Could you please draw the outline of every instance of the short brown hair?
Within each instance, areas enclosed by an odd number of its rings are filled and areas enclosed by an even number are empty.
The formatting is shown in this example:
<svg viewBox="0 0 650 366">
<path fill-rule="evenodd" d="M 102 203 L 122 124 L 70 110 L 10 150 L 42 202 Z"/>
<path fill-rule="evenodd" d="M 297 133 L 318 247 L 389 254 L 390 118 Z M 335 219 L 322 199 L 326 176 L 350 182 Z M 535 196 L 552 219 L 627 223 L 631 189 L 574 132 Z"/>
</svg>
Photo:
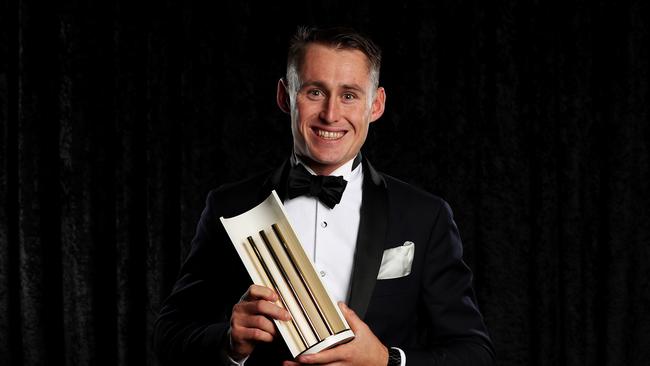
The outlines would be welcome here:
<svg viewBox="0 0 650 366">
<path fill-rule="evenodd" d="M 291 88 L 298 88 L 298 85 L 294 85 L 297 81 L 298 71 L 302 65 L 306 48 L 309 44 L 313 43 L 325 45 L 337 49 L 359 50 L 367 56 L 371 82 L 374 88 L 378 87 L 380 67 L 381 67 L 381 50 L 371 39 L 349 27 L 344 27 L 318 28 L 314 27 L 300 26 L 290 41 L 287 60 L 287 80 Z"/>
</svg>

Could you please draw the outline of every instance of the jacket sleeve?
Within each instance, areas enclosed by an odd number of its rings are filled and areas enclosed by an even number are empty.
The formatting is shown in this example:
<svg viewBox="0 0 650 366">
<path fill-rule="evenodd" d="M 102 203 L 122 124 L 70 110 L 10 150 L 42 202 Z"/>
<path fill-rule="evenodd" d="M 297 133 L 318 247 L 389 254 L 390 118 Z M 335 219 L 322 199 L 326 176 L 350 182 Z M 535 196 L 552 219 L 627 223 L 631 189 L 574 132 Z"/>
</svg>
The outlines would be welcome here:
<svg viewBox="0 0 650 366">
<path fill-rule="evenodd" d="M 431 232 L 425 260 L 426 264 L 422 279 L 422 299 L 425 317 L 430 324 L 426 349 L 404 349 L 408 366 L 424 365 L 442 365 L 449 366 L 472 365 L 495 365 L 495 355 L 493 346 L 477 304 L 472 286 L 472 273 L 462 258 L 462 246 L 458 230 L 453 218 L 451 210 L 447 203 L 443 201 Z"/>
<path fill-rule="evenodd" d="M 199 222 L 189 255 L 181 267 L 177 280 L 170 295 L 164 302 L 154 326 L 153 341 L 158 357 L 164 364 L 177 365 L 184 364 L 201 365 L 205 364 L 216 365 L 224 364 L 224 353 L 226 336 L 229 325 L 230 306 L 225 291 L 215 279 L 223 278 L 224 272 L 229 269 L 221 263 L 215 264 L 215 259 L 222 258 L 228 248 L 220 242 L 223 238 L 222 228 L 218 226 L 218 217 L 215 211 L 216 194 L 214 191 L 209 194 Z"/>
</svg>

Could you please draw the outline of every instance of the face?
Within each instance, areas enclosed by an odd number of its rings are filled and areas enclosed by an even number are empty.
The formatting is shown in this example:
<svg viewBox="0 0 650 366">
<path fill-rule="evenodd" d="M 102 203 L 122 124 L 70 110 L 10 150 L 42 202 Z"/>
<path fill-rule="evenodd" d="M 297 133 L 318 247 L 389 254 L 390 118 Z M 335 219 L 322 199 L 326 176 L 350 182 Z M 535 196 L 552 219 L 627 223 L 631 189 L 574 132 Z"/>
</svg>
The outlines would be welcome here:
<svg viewBox="0 0 650 366">
<path fill-rule="evenodd" d="M 336 49 L 317 44 L 307 46 L 302 67 L 298 72 L 299 84 L 295 95 L 290 95 L 288 87 L 282 79 L 278 86 L 278 103 L 283 110 L 291 114 L 294 151 L 318 174 L 328 174 L 355 157 L 366 139 L 370 123 L 376 120 L 384 113 L 385 93 L 383 88 L 373 89 L 366 56 L 359 50 Z"/>
</svg>

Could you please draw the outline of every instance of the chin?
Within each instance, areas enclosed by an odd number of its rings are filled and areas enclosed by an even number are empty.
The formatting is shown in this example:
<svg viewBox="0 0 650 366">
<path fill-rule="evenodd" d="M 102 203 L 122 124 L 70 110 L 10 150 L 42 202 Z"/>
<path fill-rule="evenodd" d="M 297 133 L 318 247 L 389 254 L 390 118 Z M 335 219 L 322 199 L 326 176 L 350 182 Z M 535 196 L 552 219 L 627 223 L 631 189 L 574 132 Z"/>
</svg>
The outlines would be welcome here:
<svg viewBox="0 0 650 366">
<path fill-rule="evenodd" d="M 315 154 L 311 156 L 312 160 L 317 163 L 323 165 L 331 166 L 340 164 L 345 161 L 344 157 L 340 156 L 335 156 L 319 154 Z"/>
</svg>

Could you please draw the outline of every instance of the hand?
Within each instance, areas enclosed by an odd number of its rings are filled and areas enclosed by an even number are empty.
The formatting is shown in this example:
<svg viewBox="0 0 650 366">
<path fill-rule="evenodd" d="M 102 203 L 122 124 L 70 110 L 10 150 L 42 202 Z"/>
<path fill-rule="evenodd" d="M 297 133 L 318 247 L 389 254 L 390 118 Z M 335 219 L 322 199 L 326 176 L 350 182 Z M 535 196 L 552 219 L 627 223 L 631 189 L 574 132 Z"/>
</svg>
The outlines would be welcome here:
<svg viewBox="0 0 650 366">
<path fill-rule="evenodd" d="M 251 285 L 247 291 L 233 308 L 230 320 L 229 338 L 230 338 L 229 350 L 228 355 L 235 360 L 241 360 L 251 354 L 257 342 L 271 342 L 276 337 L 277 332 L 272 319 L 285 320 L 289 320 L 290 316 L 288 311 L 275 304 L 278 299 L 278 295 L 272 290 L 266 287 L 255 285 Z"/>
<path fill-rule="evenodd" d="M 282 366 L 296 366 L 304 364 L 325 364 L 333 366 L 340 365 L 385 366 L 388 362 L 388 350 L 372 332 L 366 324 L 349 308 L 343 303 L 339 301 L 339 306 L 342 311 L 344 316 L 356 336 L 352 341 L 318 353 L 309 355 L 303 355 L 297 358 L 298 362 L 290 361 L 285 361 Z"/>
</svg>

